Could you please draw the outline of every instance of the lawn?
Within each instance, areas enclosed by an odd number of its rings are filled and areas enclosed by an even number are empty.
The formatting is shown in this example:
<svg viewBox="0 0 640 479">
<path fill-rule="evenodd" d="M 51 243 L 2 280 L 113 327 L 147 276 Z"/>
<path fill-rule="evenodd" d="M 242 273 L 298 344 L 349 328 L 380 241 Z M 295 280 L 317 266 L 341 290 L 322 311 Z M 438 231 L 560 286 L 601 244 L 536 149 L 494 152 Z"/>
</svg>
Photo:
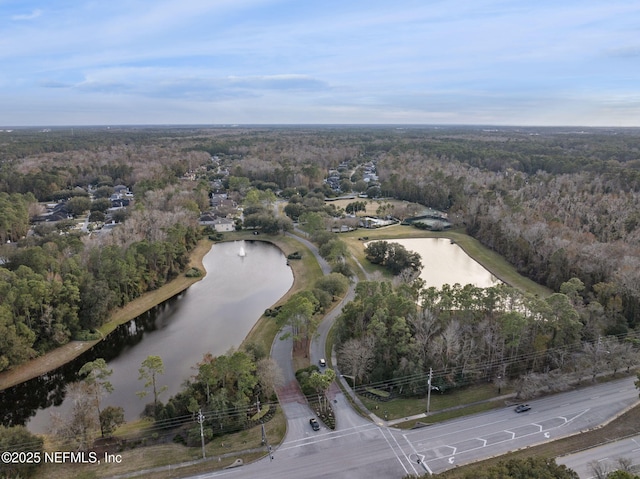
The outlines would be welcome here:
<svg viewBox="0 0 640 479">
<path fill-rule="evenodd" d="M 262 235 L 259 240 L 269 241 L 281 249 L 285 256 L 297 251 L 302 254 L 302 258 L 298 260 L 290 260 L 289 264 L 292 269 L 294 277 L 294 283 L 288 292 L 273 306 L 282 305 L 294 294 L 301 291 L 312 289 L 316 281 L 323 276 L 321 269 L 310 250 L 304 245 L 293 238 L 282 235 L 276 235 L 272 236 Z M 257 322 L 244 340 L 245 344 L 253 342 L 261 344 L 269 352 L 274 339 L 279 329 L 274 318 L 262 316 Z M 231 233 L 228 238 L 236 240 L 240 239 L 251 240 L 256 240 L 256 237 L 247 232 Z"/>
<path fill-rule="evenodd" d="M 251 429 L 213 439 L 205 448 L 207 460 L 202 462 L 202 447 L 187 447 L 177 444 L 164 444 L 139 448 L 118 452 L 121 456 L 121 463 L 93 465 L 69 464 L 45 464 L 37 470 L 34 479 L 62 478 L 67 479 L 84 479 L 109 477 L 131 473 L 147 469 L 167 467 L 165 471 L 157 470 L 136 477 L 159 479 L 183 477 L 221 469 L 231 464 L 238 458 L 248 463 L 266 455 L 266 449 L 262 444 L 262 428 L 258 426 Z M 269 443 L 275 445 L 282 440 L 286 432 L 286 419 L 279 408 L 274 418 L 265 424 L 265 432 Z M 129 432 L 128 437 L 133 437 Z"/>
<path fill-rule="evenodd" d="M 476 386 L 466 387 L 443 394 L 435 392 L 431 394 L 429 407 L 430 415 L 426 418 L 416 420 L 422 422 L 436 422 L 477 412 L 497 407 L 505 407 L 504 400 L 499 400 L 477 404 L 478 402 L 501 398 L 496 388 L 493 384 L 483 384 Z M 373 400 L 362 396 L 360 398 L 366 407 L 382 419 L 391 420 L 401 419 L 418 414 L 425 413 L 427 408 L 427 397 L 413 398 L 397 398 L 386 402 Z M 401 424 L 397 426 L 403 428 L 411 427 L 417 421 L 410 421 Z M 513 391 L 502 389 L 501 394 L 509 394 Z"/>
<path fill-rule="evenodd" d="M 466 234 L 460 229 L 453 229 L 441 232 L 434 232 L 418 229 L 411 226 L 396 225 L 382 228 L 368 230 L 362 229 L 342 234 L 340 236 L 347 244 L 350 252 L 370 275 L 377 272 L 385 277 L 392 278 L 382 267 L 372 264 L 365 258 L 363 237 L 373 240 L 385 240 L 390 241 L 394 239 L 409 238 L 447 238 L 452 240 L 457 244 L 471 257 L 502 281 L 520 290 L 543 297 L 552 293 L 549 289 L 519 274 L 513 266 L 507 262 L 504 258 L 493 251 L 485 247 L 478 241 Z"/>
</svg>

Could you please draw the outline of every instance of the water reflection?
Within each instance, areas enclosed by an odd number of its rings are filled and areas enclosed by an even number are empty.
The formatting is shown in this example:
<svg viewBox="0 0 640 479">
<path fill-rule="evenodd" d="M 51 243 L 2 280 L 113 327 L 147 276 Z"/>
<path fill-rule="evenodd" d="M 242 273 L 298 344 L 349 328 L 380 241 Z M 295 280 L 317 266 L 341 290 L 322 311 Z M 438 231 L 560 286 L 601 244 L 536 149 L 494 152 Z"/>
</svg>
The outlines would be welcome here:
<svg viewBox="0 0 640 479">
<path fill-rule="evenodd" d="M 423 268 L 419 277 L 424 280 L 426 287 L 434 287 L 440 290 L 444 284 L 452 285 L 458 283 L 463 286 L 469 284 L 483 288 L 493 286 L 501 282 L 500 280 L 469 256 L 460 246 L 445 238 L 410 238 L 388 240 L 400 244 L 410 251 L 416 252 L 421 256 Z"/>
<path fill-rule="evenodd" d="M 169 388 L 160 399 L 165 400 L 179 390 L 183 381 L 193 373 L 192 368 L 206 352 L 218 355 L 241 343 L 264 310 L 286 293 L 294 279 L 283 254 L 271 244 L 260 242 L 233 243 L 216 244 L 203 260 L 208 275 L 184 293 L 147 312 L 129 324 L 120 326 L 106 339 L 74 361 L 50 373 L 13 388 L 0 392 L 0 409 L 3 413 L 3 424 L 21 424 L 28 421 L 29 430 L 42 433 L 48 427 L 51 411 L 65 413 L 69 407 L 64 400 L 64 388 L 66 383 L 75 379 L 76 372 L 86 362 L 99 357 L 104 357 L 114 374 L 109 378 L 116 390 L 105 398 L 103 404 L 124 407 L 127 420 L 137 417 L 149 398 L 141 399 L 134 394 L 143 388 L 137 376 L 140 363 L 149 355 L 161 355 L 165 366 L 165 373 L 159 380 Z M 239 255 L 241 245 L 245 256 Z"/>
<path fill-rule="evenodd" d="M 184 294 L 184 292 L 142 314 L 131 322 L 120 326 L 102 341 L 70 362 L 57 369 L 26 382 L 0 392 L 0 408 L 3 412 L 3 425 L 10 425 L 23 424 L 36 413 L 38 409 L 42 409 L 62 404 L 65 396 L 64 391 L 67 383 L 76 380 L 78 370 L 87 362 L 100 357 L 109 362 L 115 358 L 124 351 L 140 343 L 145 333 L 155 330 L 172 311 Z"/>
</svg>

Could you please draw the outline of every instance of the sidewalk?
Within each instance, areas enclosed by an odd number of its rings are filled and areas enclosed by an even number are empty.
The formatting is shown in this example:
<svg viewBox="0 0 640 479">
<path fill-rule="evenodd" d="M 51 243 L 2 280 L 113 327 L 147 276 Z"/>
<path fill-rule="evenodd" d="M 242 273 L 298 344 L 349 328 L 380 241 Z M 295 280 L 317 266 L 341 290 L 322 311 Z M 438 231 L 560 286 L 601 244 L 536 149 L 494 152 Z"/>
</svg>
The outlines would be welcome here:
<svg viewBox="0 0 640 479">
<path fill-rule="evenodd" d="M 475 405 L 499 401 L 506 401 L 510 399 L 514 400 L 514 404 L 518 401 L 515 401 L 516 393 L 507 394 L 488 399 L 483 400 L 451 407 L 430 412 L 429 414 L 423 413 L 391 420 L 385 420 L 368 410 L 346 381 L 344 377 L 340 374 L 338 368 L 335 367 L 337 378 L 341 383 L 344 389 L 363 415 L 370 417 L 373 422 L 380 426 L 391 427 L 408 421 L 428 418 L 429 416 L 445 412 L 452 411 Z M 332 351 L 332 364 L 337 364 L 335 351 Z M 612 374 L 611 371 L 597 373 L 599 377 Z M 580 381 L 573 387 L 578 387 L 582 386 L 582 382 Z"/>
<path fill-rule="evenodd" d="M 391 427 L 409 421 L 427 418 L 431 415 L 438 414 L 444 412 L 452 411 L 475 405 L 498 401 L 504 401 L 515 397 L 516 393 L 513 393 L 471 403 L 455 406 L 448 408 L 430 412 L 430 414 L 422 413 L 397 419 L 387 420 L 381 418 L 366 407 L 344 378 L 337 367 L 333 367 L 336 372 L 336 378 L 341 384 L 346 392 L 362 414 L 368 416 L 376 425 L 387 427 Z M 332 364 L 337 364 L 335 351 L 332 351 Z"/>
<path fill-rule="evenodd" d="M 383 421 L 383 424 L 388 427 L 403 423 L 408 421 L 418 419 L 427 418 L 431 415 L 437 414 L 445 412 L 452 411 L 475 405 L 499 401 L 504 401 L 515 397 L 516 393 L 509 394 L 500 396 L 467 404 L 464 404 L 434 411 L 431 411 L 430 414 L 423 413 L 398 419 L 387 421 Z"/>
</svg>

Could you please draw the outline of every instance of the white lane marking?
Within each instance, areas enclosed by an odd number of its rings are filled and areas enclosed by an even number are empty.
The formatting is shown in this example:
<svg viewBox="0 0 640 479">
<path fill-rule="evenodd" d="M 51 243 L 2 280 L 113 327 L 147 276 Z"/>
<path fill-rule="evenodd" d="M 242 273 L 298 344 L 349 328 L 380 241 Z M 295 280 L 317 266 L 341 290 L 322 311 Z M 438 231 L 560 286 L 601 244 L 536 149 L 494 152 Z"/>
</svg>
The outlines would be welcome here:
<svg viewBox="0 0 640 479">
<path fill-rule="evenodd" d="M 462 429 L 452 430 L 451 424 L 444 425 L 438 426 L 431 426 L 427 429 L 429 429 L 431 439 L 439 438 L 450 435 L 462 433 L 468 431 L 472 431 L 476 429 L 483 429 L 490 425 L 498 424 L 502 422 L 507 422 L 511 419 L 504 419 L 502 420 L 494 421 L 476 426 L 471 427 Z M 419 428 L 412 432 L 405 433 L 409 436 L 414 434 L 418 434 L 423 432 L 422 428 Z M 445 433 L 436 436 L 434 433 L 441 429 L 445 429 Z"/>
<path fill-rule="evenodd" d="M 405 434 L 402 434 L 402 435 L 409 446 L 420 460 L 420 464 L 431 476 L 434 472 L 430 469 L 425 460 L 425 456 L 421 454 L 418 453 L 416 449 L 406 436 L 406 432 Z"/>
<path fill-rule="evenodd" d="M 394 449 L 392 445 L 384 433 L 383 429 L 379 428 L 380 433 L 383 437 L 387 443 L 392 452 L 396 457 L 398 461 L 404 470 L 406 474 L 409 474 L 409 470 L 407 469 L 403 463 L 403 462 Z M 414 467 L 414 472 L 416 472 L 415 469 Z M 412 467 L 413 469 L 413 464 Z"/>
<path fill-rule="evenodd" d="M 373 431 L 378 428 L 375 425 L 371 424 L 367 426 L 359 426 L 349 429 L 341 431 L 337 431 L 316 435 L 312 435 L 309 437 L 292 440 L 284 442 L 278 449 L 281 450 L 293 449 L 305 446 L 312 443 L 322 442 L 339 438 L 351 436 L 366 431 Z M 362 428 L 359 431 L 358 428 Z"/>
</svg>

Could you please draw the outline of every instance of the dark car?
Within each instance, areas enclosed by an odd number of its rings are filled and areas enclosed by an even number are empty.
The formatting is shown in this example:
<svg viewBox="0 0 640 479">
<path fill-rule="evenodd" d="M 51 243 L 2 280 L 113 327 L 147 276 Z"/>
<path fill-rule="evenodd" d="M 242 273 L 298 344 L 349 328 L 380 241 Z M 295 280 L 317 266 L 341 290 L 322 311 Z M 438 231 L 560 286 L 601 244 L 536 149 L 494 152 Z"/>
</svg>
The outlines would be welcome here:
<svg viewBox="0 0 640 479">
<path fill-rule="evenodd" d="M 309 422 L 311 426 L 314 431 L 318 431 L 320 428 L 320 426 L 318 422 L 315 418 L 311 418 L 309 421 Z"/>
<path fill-rule="evenodd" d="M 520 404 L 514 409 L 516 413 L 519 413 L 528 411 L 532 408 L 527 404 Z"/>
</svg>

